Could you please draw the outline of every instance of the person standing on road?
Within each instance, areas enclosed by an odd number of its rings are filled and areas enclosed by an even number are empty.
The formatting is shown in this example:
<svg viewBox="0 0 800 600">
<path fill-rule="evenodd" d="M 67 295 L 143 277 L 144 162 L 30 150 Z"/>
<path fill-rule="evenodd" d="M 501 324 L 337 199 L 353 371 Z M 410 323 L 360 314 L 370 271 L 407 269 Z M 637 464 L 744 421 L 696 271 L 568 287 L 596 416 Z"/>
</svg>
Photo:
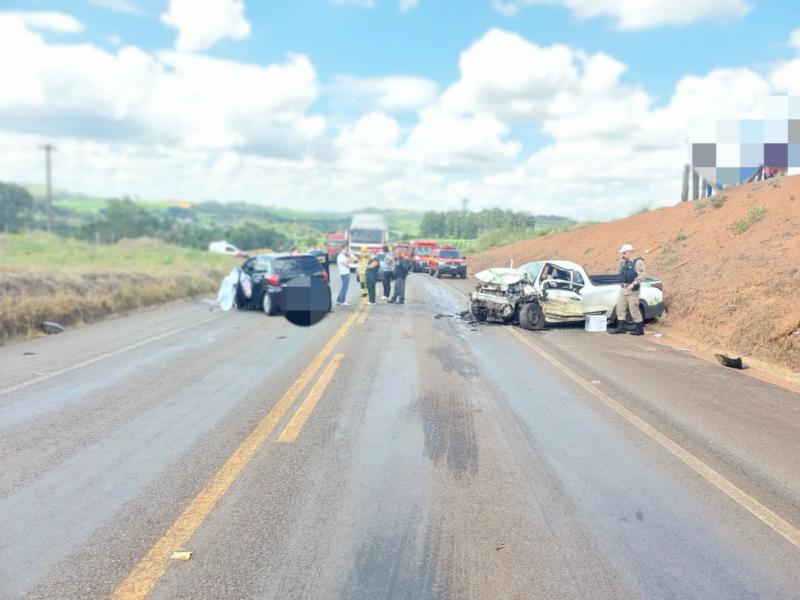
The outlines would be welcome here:
<svg viewBox="0 0 800 600">
<path fill-rule="evenodd" d="M 365 278 L 368 295 L 368 304 L 372 305 L 376 305 L 376 288 L 381 264 L 377 257 L 373 255 L 370 255 L 367 261 L 365 272 Z"/>
<path fill-rule="evenodd" d="M 349 305 L 346 301 L 350 277 L 350 255 L 346 248 L 339 253 L 337 260 L 337 266 L 341 281 L 341 287 L 337 299 L 337 305 L 341 306 L 345 306 Z"/>
<path fill-rule="evenodd" d="M 396 262 L 394 269 L 395 281 L 395 289 L 394 294 L 388 303 L 404 304 L 405 298 L 405 289 L 406 279 L 410 268 L 406 254 L 401 254 Z"/>
<path fill-rule="evenodd" d="M 360 284 L 361 296 L 363 297 L 367 295 L 366 280 L 366 268 L 369 258 L 368 249 L 366 245 L 362 245 L 357 258 L 358 280 Z"/>
<path fill-rule="evenodd" d="M 384 246 L 384 257 L 381 263 L 381 275 L 383 287 L 383 294 L 382 299 L 389 299 L 391 295 L 391 283 L 393 275 L 395 260 L 393 254 L 389 251 L 388 247 Z"/>
<path fill-rule="evenodd" d="M 630 244 L 625 244 L 620 248 L 621 258 L 619 264 L 619 273 L 622 277 L 622 284 L 616 308 L 617 321 L 616 328 L 609 329 L 609 334 L 620 334 L 625 333 L 625 325 L 627 318 L 627 312 L 629 311 L 636 327 L 631 331 L 631 335 L 644 335 L 644 320 L 639 306 L 640 294 L 640 288 L 645 276 L 645 263 L 641 257 L 633 258 L 634 247 Z"/>
</svg>

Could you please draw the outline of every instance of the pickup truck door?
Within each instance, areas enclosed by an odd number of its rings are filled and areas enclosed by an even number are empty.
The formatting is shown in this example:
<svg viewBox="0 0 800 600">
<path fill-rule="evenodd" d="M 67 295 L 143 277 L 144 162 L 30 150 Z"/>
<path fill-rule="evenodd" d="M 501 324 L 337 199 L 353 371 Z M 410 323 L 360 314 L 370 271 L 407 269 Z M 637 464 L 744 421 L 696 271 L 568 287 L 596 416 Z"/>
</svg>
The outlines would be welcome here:
<svg viewBox="0 0 800 600">
<path fill-rule="evenodd" d="M 578 282 L 574 271 L 568 271 L 555 267 L 550 271 L 555 273 L 555 279 L 544 279 L 541 283 L 541 288 L 546 297 L 542 303 L 542 308 L 546 317 L 556 320 L 584 320 L 584 315 L 582 290 L 584 286 L 582 280 Z M 549 265 L 545 265 L 543 276 L 548 272 Z"/>
<path fill-rule="evenodd" d="M 583 290 L 585 312 L 588 314 L 605 314 L 609 317 L 615 309 L 621 288 L 620 284 L 595 285 L 590 283 Z"/>
</svg>

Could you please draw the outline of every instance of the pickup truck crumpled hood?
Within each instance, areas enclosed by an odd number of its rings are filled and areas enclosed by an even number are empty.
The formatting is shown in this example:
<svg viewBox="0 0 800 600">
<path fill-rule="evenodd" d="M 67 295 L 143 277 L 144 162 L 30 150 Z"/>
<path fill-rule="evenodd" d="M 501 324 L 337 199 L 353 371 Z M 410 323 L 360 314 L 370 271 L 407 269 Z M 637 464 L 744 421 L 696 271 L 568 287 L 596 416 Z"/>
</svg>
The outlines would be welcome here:
<svg viewBox="0 0 800 600">
<path fill-rule="evenodd" d="M 508 268 L 491 268 L 474 274 L 476 278 L 483 283 L 488 284 L 492 284 L 504 286 L 512 285 L 518 283 L 524 279 L 526 272 L 520 269 Z"/>
</svg>

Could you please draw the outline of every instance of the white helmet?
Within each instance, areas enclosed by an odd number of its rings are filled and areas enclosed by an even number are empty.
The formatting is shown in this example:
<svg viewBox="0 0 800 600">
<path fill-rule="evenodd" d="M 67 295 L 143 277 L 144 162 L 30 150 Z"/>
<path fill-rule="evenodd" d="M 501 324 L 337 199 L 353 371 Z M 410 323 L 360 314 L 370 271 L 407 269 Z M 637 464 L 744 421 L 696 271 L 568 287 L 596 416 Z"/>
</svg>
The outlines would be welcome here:
<svg viewBox="0 0 800 600">
<path fill-rule="evenodd" d="M 634 248 L 631 244 L 627 243 L 621 247 L 619 251 L 620 253 L 629 252 L 633 252 Z"/>
</svg>

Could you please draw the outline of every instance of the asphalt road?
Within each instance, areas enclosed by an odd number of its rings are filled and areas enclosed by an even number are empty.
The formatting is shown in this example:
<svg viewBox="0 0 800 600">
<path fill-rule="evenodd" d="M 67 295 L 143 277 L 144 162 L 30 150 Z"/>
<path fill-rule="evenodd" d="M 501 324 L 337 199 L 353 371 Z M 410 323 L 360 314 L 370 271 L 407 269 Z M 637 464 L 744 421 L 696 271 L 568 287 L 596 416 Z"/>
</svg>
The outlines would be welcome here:
<svg viewBox="0 0 800 600">
<path fill-rule="evenodd" d="M 640 338 L 589 333 L 570 327 L 534 333 L 500 325 L 473 325 L 453 315 L 464 309 L 465 285 L 414 274 L 409 280 L 406 305 L 351 306 L 337 310 L 316 327 L 304 329 L 257 312 L 220 314 L 201 302 L 175 305 L 0 349 L 0 598 L 344 598 L 362 599 L 503 598 L 800 598 L 800 396 Z M 190 561 L 172 557 L 175 551 L 191 551 Z"/>
</svg>

